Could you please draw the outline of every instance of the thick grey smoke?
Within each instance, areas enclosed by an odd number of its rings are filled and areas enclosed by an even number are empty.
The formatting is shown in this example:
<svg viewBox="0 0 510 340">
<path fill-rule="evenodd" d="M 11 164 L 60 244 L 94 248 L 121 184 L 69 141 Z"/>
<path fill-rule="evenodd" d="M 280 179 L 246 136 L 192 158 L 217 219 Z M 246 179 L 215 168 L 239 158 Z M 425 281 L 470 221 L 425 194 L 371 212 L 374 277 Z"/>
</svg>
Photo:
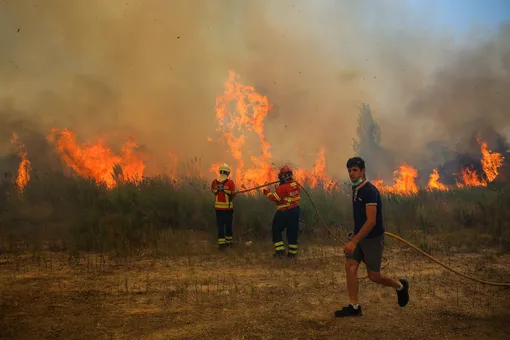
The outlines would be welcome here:
<svg viewBox="0 0 510 340">
<path fill-rule="evenodd" d="M 298 163 L 302 157 L 304 167 L 311 167 L 321 147 L 325 147 L 330 175 L 344 176 L 345 159 L 352 155 L 351 141 L 356 132 L 356 119 L 361 102 L 369 103 L 382 130 L 384 146 L 403 158 L 410 156 L 425 142 L 441 138 L 455 144 L 463 137 L 458 133 L 463 121 L 471 124 L 476 117 L 483 117 L 486 125 L 503 126 L 507 121 L 502 113 L 508 105 L 504 85 L 508 80 L 508 47 L 504 42 L 508 29 L 488 38 L 485 46 L 475 37 L 466 50 L 453 44 L 450 36 L 438 30 L 432 31 L 423 14 L 394 1 L 294 1 L 188 0 L 176 1 L 154 0 L 83 0 L 11 1 L 0 2 L 0 103 L 2 134 L 8 125 L 18 130 L 27 125 L 37 141 L 53 127 L 73 129 L 82 140 L 91 140 L 98 135 L 106 136 L 117 147 L 129 136 L 133 136 L 141 145 L 148 158 L 148 172 L 161 172 L 170 162 L 167 152 L 174 152 L 182 161 L 201 156 L 205 168 L 218 161 L 233 162 L 227 146 L 208 141 L 207 136 L 216 140 L 215 97 L 221 93 L 230 69 L 239 74 L 243 84 L 255 86 L 275 106 L 265 120 L 267 139 L 271 142 L 274 159 Z M 470 82 L 484 87 L 484 93 L 460 88 L 467 84 L 460 76 L 470 75 Z M 248 137 L 256 147 L 245 150 L 246 157 L 259 154 L 256 135 L 252 132 Z M 429 133 L 417 124 L 435 122 L 442 126 Z M 30 143 L 29 158 L 36 154 L 39 143 Z M 6 116 L 12 121 L 22 122 L 15 126 L 7 124 Z M 403 133 L 420 129 L 411 137 Z M 462 110 L 455 103 L 465 99 Z M 444 118 L 444 110 L 450 110 L 450 118 Z M 481 107 L 498 109 L 480 112 Z"/>
</svg>

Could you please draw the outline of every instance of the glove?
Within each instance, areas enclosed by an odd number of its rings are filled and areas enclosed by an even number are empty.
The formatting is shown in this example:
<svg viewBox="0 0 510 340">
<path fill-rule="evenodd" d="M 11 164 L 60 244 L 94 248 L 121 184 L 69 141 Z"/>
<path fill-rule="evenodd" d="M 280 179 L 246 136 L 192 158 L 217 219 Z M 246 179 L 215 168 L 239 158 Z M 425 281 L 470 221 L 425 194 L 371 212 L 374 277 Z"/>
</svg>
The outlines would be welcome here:
<svg viewBox="0 0 510 340">
<path fill-rule="evenodd" d="M 218 192 L 223 192 L 224 190 L 224 186 L 221 182 L 221 184 L 218 184 L 217 187 Z"/>
<path fill-rule="evenodd" d="M 263 189 L 263 194 L 266 195 L 270 192 L 266 189 Z"/>
</svg>

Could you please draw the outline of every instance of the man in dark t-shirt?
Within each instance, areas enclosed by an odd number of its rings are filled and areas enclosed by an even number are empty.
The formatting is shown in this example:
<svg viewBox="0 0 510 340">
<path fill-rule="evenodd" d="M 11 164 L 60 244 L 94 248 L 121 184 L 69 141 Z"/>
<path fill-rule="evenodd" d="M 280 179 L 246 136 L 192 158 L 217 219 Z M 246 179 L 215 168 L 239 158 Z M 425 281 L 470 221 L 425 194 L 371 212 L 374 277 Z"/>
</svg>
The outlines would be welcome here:
<svg viewBox="0 0 510 340">
<path fill-rule="evenodd" d="M 398 303 L 402 308 L 409 302 L 408 281 L 404 279 L 397 281 L 380 273 L 384 243 L 384 234 L 385 230 L 383 221 L 381 196 L 377 188 L 365 178 L 365 161 L 359 157 L 355 157 L 348 160 L 347 167 L 352 185 L 352 192 L 354 223 L 354 231 L 351 235 L 349 243 L 345 244 L 344 251 L 346 258 L 346 275 L 350 304 L 335 312 L 335 317 L 362 316 L 361 306 L 358 301 L 358 280 L 357 273 L 359 265 L 362 260 L 366 265 L 369 279 L 374 282 L 389 287 L 393 287 L 397 293 Z"/>
</svg>

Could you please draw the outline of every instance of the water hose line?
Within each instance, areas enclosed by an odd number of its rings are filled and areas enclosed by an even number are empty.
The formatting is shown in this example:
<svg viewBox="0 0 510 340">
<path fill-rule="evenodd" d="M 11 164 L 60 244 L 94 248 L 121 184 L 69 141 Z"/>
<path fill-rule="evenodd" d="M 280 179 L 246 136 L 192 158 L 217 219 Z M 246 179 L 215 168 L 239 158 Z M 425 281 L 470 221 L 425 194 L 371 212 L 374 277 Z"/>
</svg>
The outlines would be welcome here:
<svg viewBox="0 0 510 340">
<path fill-rule="evenodd" d="M 476 282 L 487 285 L 505 287 L 510 287 L 510 283 L 486 281 L 470 276 L 464 274 L 455 269 L 454 269 L 432 256 L 422 250 L 408 241 L 399 236 L 389 232 L 385 232 L 384 234 L 397 240 L 405 244 L 413 249 L 422 255 L 446 269 L 460 276 L 473 281 Z M 305 193 L 310 201 L 321 222 L 331 235 L 335 239 L 343 244 L 347 243 L 346 242 L 334 234 L 325 221 L 307 190 L 299 183 L 298 183 Z M 280 182 L 275 180 L 275 182 L 267 183 L 248 189 L 237 191 L 238 194 L 243 193 L 255 190 L 260 188 L 269 186 Z M 390 263 L 387 259 L 386 263 L 381 267 L 384 268 Z M 367 277 L 363 277 L 362 279 Z"/>
</svg>

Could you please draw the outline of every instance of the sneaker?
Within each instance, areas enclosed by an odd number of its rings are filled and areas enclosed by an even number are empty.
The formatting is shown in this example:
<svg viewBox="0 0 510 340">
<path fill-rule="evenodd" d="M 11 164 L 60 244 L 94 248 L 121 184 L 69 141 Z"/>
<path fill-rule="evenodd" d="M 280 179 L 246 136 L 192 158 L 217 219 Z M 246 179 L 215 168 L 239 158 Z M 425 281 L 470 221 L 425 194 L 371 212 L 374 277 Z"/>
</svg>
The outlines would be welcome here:
<svg viewBox="0 0 510 340">
<path fill-rule="evenodd" d="M 399 281 L 403 286 L 402 290 L 398 291 L 397 292 L 398 302 L 399 306 L 403 307 L 407 305 L 409 301 L 409 292 L 408 294 L 409 285 L 408 281 L 404 279 L 400 279 Z"/>
<path fill-rule="evenodd" d="M 358 316 L 362 316 L 362 308 L 360 304 L 358 307 L 358 309 L 354 309 L 354 308 L 352 304 L 350 304 L 346 307 L 344 307 L 340 310 L 335 311 L 335 317 L 343 317 Z"/>
</svg>

